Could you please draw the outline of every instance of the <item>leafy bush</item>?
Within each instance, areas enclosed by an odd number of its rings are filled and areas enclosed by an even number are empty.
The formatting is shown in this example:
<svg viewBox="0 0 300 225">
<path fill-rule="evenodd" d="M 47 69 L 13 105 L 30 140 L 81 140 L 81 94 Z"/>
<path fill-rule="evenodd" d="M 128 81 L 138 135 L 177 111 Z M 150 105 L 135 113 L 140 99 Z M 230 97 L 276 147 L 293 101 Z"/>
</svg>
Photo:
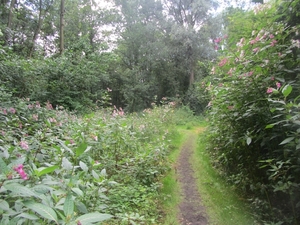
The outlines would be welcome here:
<svg viewBox="0 0 300 225">
<path fill-rule="evenodd" d="M 82 117 L 74 115 L 60 108 L 54 109 L 48 101 L 44 106 L 37 102 L 13 98 L 11 94 L 1 87 L 0 94 L 0 152 L 1 156 L 0 161 L 0 224 L 91 224 L 104 220 L 111 219 L 106 223 L 117 224 L 126 218 L 132 221 L 155 221 L 158 215 L 156 207 L 151 207 L 158 203 L 157 194 L 160 186 L 159 182 L 160 178 L 168 168 L 166 157 L 171 133 L 172 115 L 172 109 L 168 106 L 145 111 L 142 115 L 125 115 L 121 108 L 110 111 L 101 111 Z M 129 198 L 122 198 L 124 192 Z"/>
<path fill-rule="evenodd" d="M 299 179 L 300 175 L 299 150 L 300 132 L 299 113 L 299 96 L 300 92 L 299 79 L 299 40 L 294 40 L 294 34 L 299 32 L 299 27 L 286 27 L 284 23 L 274 22 L 267 20 L 264 27 L 253 31 L 250 39 L 241 38 L 235 49 L 221 57 L 219 63 L 212 68 L 212 73 L 215 78 L 207 87 L 211 92 L 210 112 L 211 134 L 211 142 L 210 151 L 214 155 L 217 164 L 221 166 L 223 171 L 236 186 L 248 193 L 254 194 L 252 203 L 266 214 L 263 219 L 269 220 L 276 218 L 286 224 L 297 223 L 299 215 L 295 212 L 299 211 L 300 204 Z M 260 5 L 255 12 L 257 17 L 264 18 L 263 15 L 268 14 L 268 5 Z"/>
</svg>

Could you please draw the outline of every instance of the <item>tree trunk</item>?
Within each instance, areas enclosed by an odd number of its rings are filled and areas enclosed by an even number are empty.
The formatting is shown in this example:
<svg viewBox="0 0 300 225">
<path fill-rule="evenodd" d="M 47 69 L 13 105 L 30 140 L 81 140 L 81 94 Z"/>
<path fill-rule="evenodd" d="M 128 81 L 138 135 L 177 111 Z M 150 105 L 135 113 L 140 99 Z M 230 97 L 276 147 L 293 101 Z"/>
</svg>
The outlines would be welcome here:
<svg viewBox="0 0 300 225">
<path fill-rule="evenodd" d="M 43 21 L 44 17 L 43 19 L 42 1 L 43 0 L 40 0 L 39 3 L 39 11 L 38 24 L 33 36 L 31 50 L 30 48 L 29 58 L 31 58 L 34 51 L 35 45 L 35 43 L 37 39 L 40 32 Z"/>
<path fill-rule="evenodd" d="M 60 54 L 62 54 L 64 50 L 64 10 L 65 12 L 64 1 L 66 0 L 61 0 L 60 17 Z"/>
<path fill-rule="evenodd" d="M 7 28 L 5 32 L 5 39 L 6 45 L 9 45 L 9 42 L 11 38 L 11 31 L 13 16 L 13 12 L 15 5 L 16 0 L 11 0 L 10 4 L 8 17 Z"/>
<path fill-rule="evenodd" d="M 16 0 L 11 0 L 10 6 L 9 9 L 9 13 L 7 26 L 10 30 L 12 24 L 13 12 L 13 11 L 15 4 Z"/>
</svg>

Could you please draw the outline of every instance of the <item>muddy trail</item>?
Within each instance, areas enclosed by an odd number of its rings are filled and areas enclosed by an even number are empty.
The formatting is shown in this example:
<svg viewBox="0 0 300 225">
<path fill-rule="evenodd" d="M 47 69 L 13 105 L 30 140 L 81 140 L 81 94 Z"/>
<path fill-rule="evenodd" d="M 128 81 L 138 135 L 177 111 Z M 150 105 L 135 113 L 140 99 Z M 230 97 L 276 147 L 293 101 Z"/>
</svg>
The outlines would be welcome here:
<svg viewBox="0 0 300 225">
<path fill-rule="evenodd" d="M 182 146 L 176 167 L 177 171 L 177 180 L 179 184 L 181 191 L 181 201 L 179 205 L 179 213 L 178 220 L 180 224 L 185 225 L 208 225 L 208 219 L 205 208 L 202 204 L 200 195 L 197 188 L 196 181 L 191 163 L 191 156 L 192 158 L 197 145 L 197 139 L 198 135 L 202 130 L 196 131 L 188 131 L 188 137 Z"/>
</svg>

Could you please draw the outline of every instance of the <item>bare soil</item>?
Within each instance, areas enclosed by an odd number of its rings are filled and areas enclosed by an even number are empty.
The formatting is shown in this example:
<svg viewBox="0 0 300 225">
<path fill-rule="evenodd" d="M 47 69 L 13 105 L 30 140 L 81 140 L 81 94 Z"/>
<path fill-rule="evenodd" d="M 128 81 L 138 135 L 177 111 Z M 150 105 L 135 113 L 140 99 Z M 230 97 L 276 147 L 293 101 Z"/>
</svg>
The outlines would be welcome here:
<svg viewBox="0 0 300 225">
<path fill-rule="evenodd" d="M 198 134 L 202 130 L 197 130 L 197 132 L 188 131 L 189 135 L 187 139 L 183 145 L 178 159 L 176 167 L 177 171 L 177 179 L 179 183 L 181 190 L 181 198 L 182 200 L 179 205 L 179 214 L 178 219 L 181 225 L 208 225 L 208 220 L 205 208 L 202 204 L 200 195 L 197 188 L 196 180 L 192 166 L 190 162 L 191 158 L 196 147 Z"/>
</svg>

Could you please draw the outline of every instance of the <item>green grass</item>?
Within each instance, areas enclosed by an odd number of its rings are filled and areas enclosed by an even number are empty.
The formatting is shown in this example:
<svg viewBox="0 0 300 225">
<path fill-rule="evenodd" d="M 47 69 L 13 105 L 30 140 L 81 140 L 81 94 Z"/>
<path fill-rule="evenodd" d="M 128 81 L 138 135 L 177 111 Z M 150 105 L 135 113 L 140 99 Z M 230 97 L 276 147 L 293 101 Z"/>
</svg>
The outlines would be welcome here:
<svg viewBox="0 0 300 225">
<path fill-rule="evenodd" d="M 206 145 L 203 133 L 199 138 L 198 144 L 191 162 L 196 173 L 197 183 L 198 187 L 203 203 L 206 207 L 210 225 L 251 225 L 258 224 L 251 215 L 251 211 L 245 201 L 239 197 L 233 188 L 226 183 L 225 179 L 218 174 L 211 164 L 209 155 L 205 149 L 205 145 Z M 169 158 L 174 165 L 172 169 L 163 180 L 163 186 L 161 194 L 163 201 L 162 207 L 165 214 L 163 220 L 160 224 L 167 225 L 180 225 L 177 220 L 178 210 L 178 205 L 180 202 L 180 189 L 176 180 L 175 163 L 177 161 L 182 145 L 190 132 L 196 132 L 201 130 L 206 126 L 206 122 L 202 122 L 200 126 L 194 127 L 183 125 L 177 127 L 179 133 L 174 138 L 172 142 L 174 149 L 170 154 Z"/>
<path fill-rule="evenodd" d="M 217 172 L 212 166 L 210 160 L 209 154 L 206 152 L 205 147 L 206 144 L 204 134 L 201 134 L 199 138 L 198 143 L 197 149 L 194 153 L 194 157 L 192 157 L 192 162 L 194 170 L 196 171 L 197 183 L 201 196 L 203 203 L 206 207 L 209 218 L 209 225 L 247 225 L 258 224 L 255 220 L 251 215 L 251 211 L 249 207 L 245 201 L 239 197 L 234 188 L 228 185 L 223 177 L 220 176 Z"/>
<path fill-rule="evenodd" d="M 178 132 L 176 136 L 173 137 L 172 144 L 175 147 L 169 156 L 169 159 L 172 163 L 172 168 L 162 181 L 163 185 L 163 187 L 161 191 L 161 195 L 163 200 L 163 204 L 162 206 L 164 213 L 165 214 L 163 219 L 162 224 L 169 225 L 179 225 L 178 221 L 177 220 L 178 211 L 178 207 L 177 207 L 180 201 L 180 189 L 178 183 L 176 179 L 176 166 L 175 164 L 178 158 L 180 151 L 182 145 L 187 135 L 182 132 Z M 182 128 L 178 128 L 179 131 Z"/>
</svg>

